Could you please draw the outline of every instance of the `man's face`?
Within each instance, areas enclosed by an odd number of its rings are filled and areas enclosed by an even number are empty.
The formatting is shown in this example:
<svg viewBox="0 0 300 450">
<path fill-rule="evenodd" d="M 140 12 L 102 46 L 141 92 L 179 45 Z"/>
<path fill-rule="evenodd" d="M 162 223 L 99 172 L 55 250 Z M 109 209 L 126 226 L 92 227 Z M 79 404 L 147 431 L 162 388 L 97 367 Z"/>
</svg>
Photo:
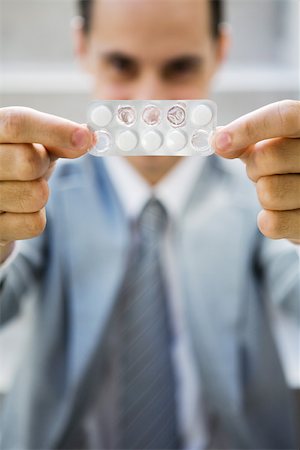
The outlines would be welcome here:
<svg viewBox="0 0 300 450">
<path fill-rule="evenodd" d="M 79 39 L 79 52 L 85 68 L 92 76 L 94 82 L 93 97 L 101 99 L 191 99 L 208 97 L 211 80 L 218 66 L 222 52 L 220 41 L 213 38 L 211 27 L 211 10 L 208 0 L 94 0 L 90 32 Z M 140 164 L 162 164 L 170 158 L 140 157 Z"/>
</svg>

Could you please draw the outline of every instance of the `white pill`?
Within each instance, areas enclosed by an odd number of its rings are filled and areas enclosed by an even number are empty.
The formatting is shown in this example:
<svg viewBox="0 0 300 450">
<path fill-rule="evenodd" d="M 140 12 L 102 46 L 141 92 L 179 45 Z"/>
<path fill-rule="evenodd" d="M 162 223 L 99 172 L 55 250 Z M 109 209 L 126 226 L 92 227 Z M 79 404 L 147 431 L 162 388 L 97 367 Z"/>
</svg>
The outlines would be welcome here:
<svg viewBox="0 0 300 450">
<path fill-rule="evenodd" d="M 162 137 L 160 133 L 155 131 L 149 131 L 142 136 L 142 145 L 144 149 L 148 152 L 156 151 L 157 150 L 161 147 L 162 141 Z"/>
<path fill-rule="evenodd" d="M 100 105 L 93 110 L 91 114 L 91 119 L 94 124 L 100 127 L 104 127 L 108 125 L 111 121 L 113 116 L 111 111 L 108 107 L 104 105 Z"/>
<path fill-rule="evenodd" d="M 185 134 L 178 130 L 175 130 L 168 133 L 166 138 L 166 142 L 167 146 L 170 151 L 179 151 L 185 147 L 186 143 L 186 138 Z"/>
<path fill-rule="evenodd" d="M 98 156 L 104 153 L 110 149 L 112 145 L 112 138 L 110 134 L 105 130 L 100 130 L 95 133 L 97 138 L 95 146 L 89 150 L 89 153 L 95 156 Z"/>
<path fill-rule="evenodd" d="M 213 114 L 212 110 L 206 105 L 200 105 L 196 107 L 192 113 L 192 122 L 198 126 L 204 126 L 206 125 L 212 120 Z"/>
<path fill-rule="evenodd" d="M 138 140 L 136 134 L 133 132 L 129 130 L 122 132 L 118 135 L 116 142 L 118 147 L 123 151 L 127 152 L 133 150 L 137 145 Z"/>
</svg>

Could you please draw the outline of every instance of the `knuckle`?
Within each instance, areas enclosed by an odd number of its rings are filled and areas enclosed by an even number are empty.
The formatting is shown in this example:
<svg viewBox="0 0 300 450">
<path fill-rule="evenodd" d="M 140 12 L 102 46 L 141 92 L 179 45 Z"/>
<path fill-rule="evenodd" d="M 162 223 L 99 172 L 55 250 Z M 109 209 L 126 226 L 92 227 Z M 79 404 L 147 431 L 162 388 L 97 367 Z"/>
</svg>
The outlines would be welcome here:
<svg viewBox="0 0 300 450">
<path fill-rule="evenodd" d="M 261 222 L 259 227 L 262 233 L 267 237 L 273 239 L 279 239 L 287 237 L 289 234 L 289 230 L 290 226 L 286 216 L 284 213 L 275 211 L 264 211 L 265 219 Z"/>
<path fill-rule="evenodd" d="M 24 119 L 24 110 L 21 108 L 8 108 L 4 110 L 6 111 L 2 111 L 1 116 L 2 127 L 4 131 L 4 135 L 8 137 L 13 141 L 18 138 L 22 130 Z"/>
<path fill-rule="evenodd" d="M 44 202 L 47 203 L 49 196 L 49 187 L 48 183 L 45 178 L 40 178 L 39 182 L 40 186 L 41 193 L 43 197 Z"/>
<path fill-rule="evenodd" d="M 257 182 L 257 178 L 258 178 L 257 174 L 257 170 L 254 164 L 247 164 L 246 167 L 246 172 L 249 179 L 254 182 Z"/>
<path fill-rule="evenodd" d="M 253 167 L 254 176 L 258 179 L 262 176 L 266 176 L 275 174 L 279 175 L 287 172 L 293 164 L 293 157 L 290 150 L 292 140 L 287 138 L 273 138 L 257 144 L 256 148 L 251 157 L 251 163 Z"/>
<path fill-rule="evenodd" d="M 270 172 L 270 167 L 272 167 L 272 153 L 270 149 L 270 142 L 264 142 L 262 146 L 261 142 L 260 145 L 256 147 L 249 157 L 247 167 L 247 174 L 250 179 L 255 182 L 262 176 L 266 175 Z"/>
<path fill-rule="evenodd" d="M 289 195 L 292 189 L 292 181 L 289 176 L 281 175 L 273 175 L 269 176 L 261 177 L 256 184 L 258 196 L 261 204 L 265 209 L 280 209 L 284 206 Z"/>
<path fill-rule="evenodd" d="M 48 200 L 49 194 L 49 190 L 47 182 L 43 179 L 41 177 L 41 179 L 30 182 L 30 187 L 28 190 L 26 197 L 28 202 L 29 202 L 31 209 L 38 211 L 42 209 L 46 204 Z"/>
<path fill-rule="evenodd" d="M 29 190 L 25 188 L 20 190 L 17 185 L 17 188 L 14 195 L 15 199 L 16 209 L 17 212 L 23 212 L 27 210 L 27 206 L 30 202 L 30 190 Z"/>
<path fill-rule="evenodd" d="M 262 177 L 257 180 L 256 187 L 259 200 L 263 208 L 267 209 L 271 209 L 274 205 L 275 199 L 275 195 L 273 185 L 271 178 L 266 176 L 267 177 Z"/>
<path fill-rule="evenodd" d="M 21 212 L 33 213 L 41 210 L 46 204 L 48 200 L 49 194 L 49 190 L 47 182 L 43 178 L 38 180 L 23 182 L 19 187 L 19 184 L 16 185 L 14 191 L 14 202 L 18 211 Z"/>
<path fill-rule="evenodd" d="M 300 102 L 295 100 L 284 100 L 278 103 L 278 112 L 281 124 L 282 130 L 284 132 L 290 133 L 292 135 L 300 131 Z"/>
<path fill-rule="evenodd" d="M 285 214 L 280 212 L 274 212 L 273 215 L 273 230 L 272 230 L 275 237 L 280 238 L 281 238 L 285 237 L 289 235 L 289 230 L 290 226 L 289 221 L 285 216 Z"/>
<path fill-rule="evenodd" d="M 26 215 L 26 223 L 25 225 L 29 236 L 32 237 L 38 236 L 43 233 L 44 230 L 46 225 L 46 217 L 45 212 L 46 211 L 42 210 L 41 211 L 34 213 Z"/>
<path fill-rule="evenodd" d="M 42 164 L 41 166 L 40 156 L 36 150 L 29 144 L 24 144 L 19 146 L 19 150 L 17 158 L 18 158 L 18 165 L 22 178 L 28 180 L 33 180 L 41 176 Z"/>
<path fill-rule="evenodd" d="M 253 122 L 249 120 L 248 122 L 248 119 L 245 123 L 244 133 L 245 133 L 246 137 L 250 142 L 254 136 L 256 131 L 256 127 L 254 123 Z"/>
<path fill-rule="evenodd" d="M 274 144 L 275 143 L 270 140 L 260 146 L 258 151 L 254 152 L 254 158 L 253 156 L 254 164 L 255 169 L 256 167 L 256 172 L 259 174 L 266 174 L 270 173 L 271 168 L 274 166 L 274 147 L 273 149 Z"/>
</svg>

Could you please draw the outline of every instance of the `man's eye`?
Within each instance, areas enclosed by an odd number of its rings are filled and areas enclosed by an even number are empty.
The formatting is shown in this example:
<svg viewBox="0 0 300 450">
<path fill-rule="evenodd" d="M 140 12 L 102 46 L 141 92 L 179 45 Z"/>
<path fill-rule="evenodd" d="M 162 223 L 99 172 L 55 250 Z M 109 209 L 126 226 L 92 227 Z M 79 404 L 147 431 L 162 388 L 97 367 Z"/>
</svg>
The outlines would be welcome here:
<svg viewBox="0 0 300 450">
<path fill-rule="evenodd" d="M 130 61 L 129 60 L 125 58 L 120 58 L 114 58 L 110 61 L 111 65 L 120 70 L 126 70 L 130 69 L 131 65 Z"/>
<path fill-rule="evenodd" d="M 183 59 L 181 60 L 175 61 L 167 65 L 164 70 L 164 77 L 167 79 L 178 79 L 187 77 L 200 73 L 201 65 L 199 61 L 195 61 L 191 59 Z"/>
<path fill-rule="evenodd" d="M 128 58 L 120 56 L 114 56 L 109 59 L 108 63 L 109 67 L 115 71 L 117 73 L 121 75 L 128 76 L 134 76 L 137 70 L 136 65 L 133 61 Z"/>
</svg>

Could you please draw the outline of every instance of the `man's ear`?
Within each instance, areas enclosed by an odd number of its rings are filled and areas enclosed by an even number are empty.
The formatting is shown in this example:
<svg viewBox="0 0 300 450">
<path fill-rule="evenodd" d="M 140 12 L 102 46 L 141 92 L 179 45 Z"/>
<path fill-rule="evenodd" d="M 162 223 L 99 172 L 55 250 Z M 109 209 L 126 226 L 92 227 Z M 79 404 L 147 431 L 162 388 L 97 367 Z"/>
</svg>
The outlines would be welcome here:
<svg viewBox="0 0 300 450">
<path fill-rule="evenodd" d="M 226 60 L 230 50 L 231 46 L 231 38 L 232 34 L 231 32 L 231 28 L 229 24 L 225 22 L 224 22 L 219 25 L 219 36 L 218 40 L 217 57 L 217 61 L 218 65 L 221 65 Z"/>
<path fill-rule="evenodd" d="M 84 20 L 81 16 L 77 16 L 72 18 L 71 25 L 71 29 L 73 41 L 73 45 L 74 53 L 76 59 L 80 65 L 83 70 L 88 70 L 87 57 L 87 37 L 84 31 Z"/>
</svg>

